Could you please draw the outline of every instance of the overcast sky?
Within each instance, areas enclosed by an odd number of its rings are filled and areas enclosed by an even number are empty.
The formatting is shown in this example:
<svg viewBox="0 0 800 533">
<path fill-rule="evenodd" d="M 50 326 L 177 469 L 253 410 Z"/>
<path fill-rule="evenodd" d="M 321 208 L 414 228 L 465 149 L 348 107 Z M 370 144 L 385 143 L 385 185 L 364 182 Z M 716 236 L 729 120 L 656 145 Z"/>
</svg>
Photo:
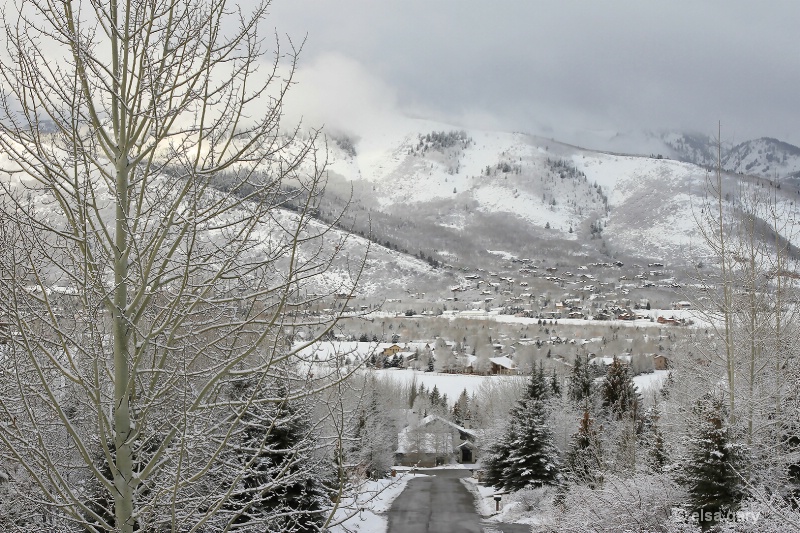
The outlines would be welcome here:
<svg viewBox="0 0 800 533">
<path fill-rule="evenodd" d="M 446 0 L 274 0 L 270 21 L 280 34 L 307 40 L 300 64 L 299 86 L 291 103 L 302 109 L 308 119 L 357 133 L 377 117 L 387 117 L 395 113 L 437 119 L 464 126 L 527 132 L 584 144 L 613 135 L 648 130 L 688 130 L 711 134 L 721 120 L 724 139 L 736 142 L 767 135 L 800 145 L 798 102 L 800 83 L 800 3 L 795 0 L 762 2 L 731 0 L 610 1 Z"/>
</svg>

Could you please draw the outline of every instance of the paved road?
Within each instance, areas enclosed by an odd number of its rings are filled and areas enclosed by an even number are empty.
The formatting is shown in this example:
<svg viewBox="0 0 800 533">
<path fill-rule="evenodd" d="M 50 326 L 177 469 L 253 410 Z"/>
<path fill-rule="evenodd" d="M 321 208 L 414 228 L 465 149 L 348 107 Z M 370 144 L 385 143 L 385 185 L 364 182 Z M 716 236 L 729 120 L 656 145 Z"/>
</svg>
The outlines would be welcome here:
<svg viewBox="0 0 800 533">
<path fill-rule="evenodd" d="M 512 524 L 481 523 L 475 508 L 474 497 L 458 479 L 470 475 L 468 470 L 442 469 L 444 470 L 424 470 L 429 477 L 421 477 L 410 481 L 406 488 L 394 502 L 388 513 L 388 533 L 529 533 L 530 527 Z"/>
</svg>

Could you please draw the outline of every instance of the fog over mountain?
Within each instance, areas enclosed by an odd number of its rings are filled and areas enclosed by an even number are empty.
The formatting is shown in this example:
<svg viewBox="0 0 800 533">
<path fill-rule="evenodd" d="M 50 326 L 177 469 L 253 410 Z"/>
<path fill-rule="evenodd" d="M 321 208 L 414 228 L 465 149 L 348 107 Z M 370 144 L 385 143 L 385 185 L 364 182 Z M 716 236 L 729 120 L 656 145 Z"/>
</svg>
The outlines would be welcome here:
<svg viewBox="0 0 800 533">
<path fill-rule="evenodd" d="M 796 22 L 800 5 L 786 1 L 770 3 L 770 9 L 745 1 L 643 3 L 626 1 L 609 4 L 572 5 L 556 2 L 490 4 L 472 1 L 445 1 L 420 5 L 394 1 L 375 4 L 353 0 L 331 3 L 312 0 L 277 2 L 270 8 L 277 28 L 297 43 L 307 35 L 299 67 L 295 114 L 303 114 L 309 122 L 354 129 L 379 125 L 388 111 L 437 120 L 462 127 L 526 132 L 590 148 L 649 154 L 655 146 L 640 131 L 687 131 L 714 134 L 720 121 L 724 140 L 733 145 L 755 138 L 770 137 L 798 145 L 794 89 L 800 82 L 800 59 L 786 51 L 797 48 Z"/>
</svg>

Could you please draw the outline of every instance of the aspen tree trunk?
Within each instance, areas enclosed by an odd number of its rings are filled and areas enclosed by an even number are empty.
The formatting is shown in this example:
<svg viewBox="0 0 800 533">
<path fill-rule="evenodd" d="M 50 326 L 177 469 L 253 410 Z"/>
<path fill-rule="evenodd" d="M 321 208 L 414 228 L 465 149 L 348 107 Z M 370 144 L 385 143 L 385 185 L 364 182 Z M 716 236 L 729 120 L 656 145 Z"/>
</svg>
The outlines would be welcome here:
<svg viewBox="0 0 800 533">
<path fill-rule="evenodd" d="M 0 303 L 15 332 L 0 370 L 0 422 L 16 421 L 0 432 L 0 460 L 14 463 L 35 489 L 29 500 L 42 503 L 31 519 L 77 524 L 88 530 L 131 531 L 136 530 L 225 531 L 251 508 L 231 508 L 257 455 L 242 459 L 244 420 L 254 412 L 270 413 L 265 406 L 312 396 L 345 382 L 360 366 L 313 368 L 290 339 L 298 326 L 314 332 L 307 345 L 329 333 L 339 317 L 315 316 L 299 321 L 288 310 L 329 301 L 335 293 L 353 294 L 369 246 L 351 247 L 349 235 L 312 219 L 325 186 L 326 154 L 319 131 L 282 124 L 283 100 L 293 80 L 299 48 L 276 37 L 273 45 L 262 34 L 270 2 L 234 3 L 206 0 L 88 0 L 84 2 L 27 0 L 8 5 L 2 15 L 9 59 L 0 60 L 0 152 L 0 225 L 13 244 L 0 250 L 0 277 L 14 298 Z M 255 493 L 268 494 L 293 474 L 279 472 Z M 269 386 L 237 388 L 246 380 L 283 386 L 286 393 L 272 398 Z M 329 270 L 336 269 L 337 287 L 326 282 Z M 270 524 L 268 511 L 251 524 Z"/>
</svg>

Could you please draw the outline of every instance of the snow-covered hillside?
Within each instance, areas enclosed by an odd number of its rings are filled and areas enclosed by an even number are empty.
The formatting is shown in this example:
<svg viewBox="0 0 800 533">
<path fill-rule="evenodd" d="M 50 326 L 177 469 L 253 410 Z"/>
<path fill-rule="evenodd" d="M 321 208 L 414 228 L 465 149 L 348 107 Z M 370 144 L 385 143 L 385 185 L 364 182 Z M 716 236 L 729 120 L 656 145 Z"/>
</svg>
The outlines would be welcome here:
<svg viewBox="0 0 800 533">
<path fill-rule="evenodd" d="M 800 148 L 773 138 L 760 138 L 739 144 L 728 150 L 724 157 L 723 164 L 726 169 L 733 172 L 761 176 L 769 179 L 800 178 Z"/>
<path fill-rule="evenodd" d="M 453 270 L 434 268 L 441 262 L 455 267 L 495 269 L 507 257 L 549 259 L 557 262 L 579 257 L 591 260 L 667 258 L 676 266 L 693 264 L 709 255 L 696 223 L 708 198 L 706 167 L 659 156 L 635 156 L 593 151 L 530 135 L 460 128 L 432 121 L 403 118 L 376 134 L 360 138 L 332 135 L 328 144 L 328 185 L 317 211 L 321 221 L 309 224 L 312 232 L 323 233 L 324 223 L 336 223 L 323 240 L 327 256 L 336 247 L 341 255 L 317 281 L 320 291 L 332 293 L 355 273 L 369 245 L 370 249 L 357 295 L 372 301 L 445 289 L 459 281 Z M 740 145 L 725 156 L 738 169 L 763 171 L 773 164 L 787 171 L 800 167 L 800 149 L 767 138 Z M 704 163 L 713 155 L 701 136 L 667 135 L 661 138 L 675 152 Z M 775 198 L 788 218 L 794 215 L 796 188 L 789 182 L 782 188 L 775 188 Z M 772 186 L 765 181 L 726 173 L 724 188 L 734 194 L 742 188 Z M 279 208 L 275 227 L 260 228 L 260 238 L 267 243 L 281 224 L 297 214 Z M 728 199 L 727 208 L 734 213 L 736 201 Z M 314 254 L 314 244 L 299 252 Z M 45 210 L 47 202 L 33 198 Z"/>
<path fill-rule="evenodd" d="M 733 173 L 754 176 L 779 181 L 800 179 L 800 147 L 770 137 L 763 137 L 731 145 L 723 139 L 721 150 L 721 162 L 724 170 Z M 716 166 L 718 157 L 715 140 L 707 135 L 670 132 L 659 136 L 665 147 L 664 153 L 672 158 L 711 168 Z"/>
<path fill-rule="evenodd" d="M 360 276 L 352 305 L 379 302 L 388 294 L 405 293 L 420 286 L 447 286 L 453 278 L 451 274 L 434 268 L 424 260 L 385 247 L 363 236 L 351 233 L 344 227 L 330 227 L 326 223 L 307 217 L 300 223 L 298 214 L 288 203 L 286 208 L 274 207 L 268 216 L 260 216 L 260 222 L 248 237 L 254 242 L 243 255 L 256 263 L 267 256 L 275 257 L 276 263 L 286 271 L 290 252 L 294 252 L 296 265 L 303 265 L 303 276 L 311 279 L 305 290 L 317 294 L 329 294 L 348 293 L 353 281 Z M 47 189 L 37 184 L 26 174 L 19 172 L 10 173 L 2 172 L 0 178 L 3 187 L 0 191 L 22 194 L 45 223 L 54 228 L 61 228 L 68 224 L 63 213 L 53 201 Z M 244 202 L 198 225 L 197 240 L 205 245 L 223 247 L 231 241 L 229 225 L 238 228 L 250 219 L 254 210 L 249 202 Z M 113 199 L 101 180 L 96 180 L 97 215 L 113 231 L 111 222 L 114 218 Z M 146 219 L 137 221 L 137 235 L 145 235 L 170 213 L 163 212 L 169 204 L 162 195 L 160 204 L 154 205 Z M 168 177 L 160 176 L 152 180 L 151 190 L 169 190 Z M 303 227 L 298 235 L 299 245 L 295 251 L 287 244 L 297 227 Z M 60 280 L 51 282 L 53 290 L 64 292 L 71 289 Z M 0 153 L 0 162 L 3 168 L 9 168 L 8 158 Z M 209 193 L 209 197 L 221 199 L 223 194 Z"/>
<path fill-rule="evenodd" d="M 378 236 L 413 250 L 435 251 L 439 258 L 462 264 L 465 255 L 501 250 L 523 257 L 546 248 L 568 255 L 623 254 L 629 257 L 669 257 L 688 264 L 707 253 L 696 224 L 706 198 L 706 167 L 659 156 L 629 156 L 591 151 L 524 134 L 462 129 L 428 121 L 405 119 L 377 137 L 353 142 L 354 151 L 334 150 L 330 169 L 332 180 L 353 186 L 355 208 L 367 213 Z M 714 152 L 701 136 L 674 135 L 663 137 L 669 155 L 679 155 L 707 164 Z M 778 153 L 775 143 L 758 147 L 753 143 L 734 167 L 764 168 L 761 160 L 793 166 L 791 150 Z M 725 188 L 734 191 L 742 178 L 733 174 L 725 175 Z M 727 158 L 731 161 L 741 152 L 732 151 Z M 792 199 L 786 198 L 786 205 L 794 210 Z"/>
</svg>

